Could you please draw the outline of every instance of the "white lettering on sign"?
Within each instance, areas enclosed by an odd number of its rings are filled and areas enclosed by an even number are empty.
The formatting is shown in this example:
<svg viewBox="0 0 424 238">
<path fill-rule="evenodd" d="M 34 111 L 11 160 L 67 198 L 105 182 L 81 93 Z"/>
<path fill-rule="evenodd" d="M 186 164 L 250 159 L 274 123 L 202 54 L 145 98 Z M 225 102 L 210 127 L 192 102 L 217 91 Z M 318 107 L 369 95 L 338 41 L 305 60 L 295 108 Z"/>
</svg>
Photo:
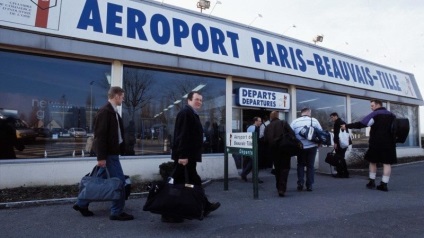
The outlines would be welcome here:
<svg viewBox="0 0 424 238">
<path fill-rule="evenodd" d="M 257 107 L 261 108 L 284 109 L 290 109 L 290 98 L 289 94 L 285 93 L 264 90 L 258 89 L 247 88 L 241 87 L 243 88 L 239 88 L 238 99 L 237 101 L 238 105 L 242 106 Z"/>
<path fill-rule="evenodd" d="M 419 92 L 414 75 L 340 53 L 319 48 L 304 42 L 289 40 L 279 35 L 261 32 L 241 25 L 209 18 L 192 12 L 177 10 L 154 2 L 110 0 L 71 0 L 67 1 L 59 0 L 41 1 L 40 3 L 46 2 L 46 6 L 40 6 L 37 1 L 21 0 L 0 0 L 0 26 L 40 32 L 47 34 L 105 43 L 194 58 L 291 75 L 373 91 L 413 98 L 418 98 Z M 284 108 L 284 102 L 275 101 L 270 94 L 261 90 L 256 90 L 257 95 L 253 98 L 248 96 L 243 103 L 250 106 L 269 108 Z"/>
</svg>

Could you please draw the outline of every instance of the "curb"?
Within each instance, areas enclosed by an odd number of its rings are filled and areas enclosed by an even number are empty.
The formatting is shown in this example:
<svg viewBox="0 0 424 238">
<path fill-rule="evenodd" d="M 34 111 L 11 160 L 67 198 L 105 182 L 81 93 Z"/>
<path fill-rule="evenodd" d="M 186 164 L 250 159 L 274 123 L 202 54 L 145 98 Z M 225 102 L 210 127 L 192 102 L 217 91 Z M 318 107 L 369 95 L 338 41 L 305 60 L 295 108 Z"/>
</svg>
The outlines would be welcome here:
<svg viewBox="0 0 424 238">
<path fill-rule="evenodd" d="M 42 200 L 38 200 L 24 201 L 14 202 L 0 203 L 0 209 L 19 208 L 38 206 L 51 205 L 67 204 L 74 203 L 77 201 L 77 197 L 73 197 L 71 198 L 50 199 Z M 148 192 L 143 192 L 139 193 L 131 193 L 129 197 L 129 199 L 134 199 L 147 197 L 148 196 Z M 212 180 L 207 180 L 201 183 L 203 187 L 207 186 L 212 183 Z"/>
</svg>

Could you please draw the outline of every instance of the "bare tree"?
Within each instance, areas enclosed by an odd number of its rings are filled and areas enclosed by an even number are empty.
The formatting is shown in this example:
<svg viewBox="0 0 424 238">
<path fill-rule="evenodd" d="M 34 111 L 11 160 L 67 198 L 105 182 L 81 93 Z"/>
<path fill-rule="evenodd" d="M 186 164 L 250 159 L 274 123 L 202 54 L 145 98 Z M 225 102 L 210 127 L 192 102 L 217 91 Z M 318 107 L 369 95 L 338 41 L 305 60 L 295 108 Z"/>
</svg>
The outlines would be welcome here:
<svg viewBox="0 0 424 238">
<path fill-rule="evenodd" d="M 146 73 L 142 70 L 134 70 L 124 70 L 124 86 L 123 88 L 125 92 L 125 96 L 123 105 L 127 108 L 131 119 L 134 120 L 135 118 L 135 113 L 139 110 L 147 105 L 151 101 L 153 97 L 148 93 L 153 83 L 152 79 L 152 75 Z"/>
</svg>

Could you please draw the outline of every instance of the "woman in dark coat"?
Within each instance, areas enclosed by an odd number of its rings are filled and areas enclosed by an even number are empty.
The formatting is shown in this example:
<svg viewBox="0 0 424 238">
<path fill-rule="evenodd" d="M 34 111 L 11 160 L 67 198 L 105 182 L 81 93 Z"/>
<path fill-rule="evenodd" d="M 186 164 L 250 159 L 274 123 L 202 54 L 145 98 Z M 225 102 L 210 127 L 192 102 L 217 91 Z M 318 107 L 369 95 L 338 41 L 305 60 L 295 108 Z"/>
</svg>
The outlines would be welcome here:
<svg viewBox="0 0 424 238">
<path fill-rule="evenodd" d="M 268 149 L 268 153 L 271 157 L 273 161 L 275 169 L 276 188 L 280 197 L 284 197 L 287 187 L 287 183 L 290 167 L 291 157 L 283 151 L 279 150 L 276 142 L 280 136 L 284 133 L 294 133 L 291 128 L 289 124 L 285 121 L 281 121 L 278 117 L 278 111 L 273 111 L 270 115 L 271 122 L 265 129 L 264 135 L 266 148 Z"/>
<path fill-rule="evenodd" d="M 370 189 L 375 188 L 375 182 L 377 167 L 377 163 L 383 163 L 383 176 L 380 184 L 376 189 L 383 191 L 388 191 L 387 184 L 389 180 L 391 172 L 391 164 L 397 163 L 396 147 L 396 143 L 391 130 L 392 124 L 396 117 L 392 113 L 382 106 L 382 102 L 379 100 L 371 100 L 371 108 L 373 112 L 366 116 L 361 121 L 341 126 L 341 129 L 352 128 L 358 129 L 371 126 L 369 141 L 369 148 L 365 155 L 365 160 L 369 161 L 369 183 L 365 186 Z"/>
</svg>

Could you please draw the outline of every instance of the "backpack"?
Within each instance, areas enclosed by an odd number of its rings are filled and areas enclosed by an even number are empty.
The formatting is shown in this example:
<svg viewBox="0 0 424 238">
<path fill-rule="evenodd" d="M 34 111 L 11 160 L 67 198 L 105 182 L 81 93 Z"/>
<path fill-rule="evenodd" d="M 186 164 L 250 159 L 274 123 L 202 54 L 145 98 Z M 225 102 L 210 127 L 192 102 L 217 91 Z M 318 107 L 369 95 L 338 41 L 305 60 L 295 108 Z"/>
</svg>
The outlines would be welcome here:
<svg viewBox="0 0 424 238">
<path fill-rule="evenodd" d="M 286 121 L 282 120 L 281 123 L 283 129 L 283 133 L 277 138 L 276 143 L 277 146 L 280 151 L 291 156 L 298 156 L 301 152 L 303 150 L 303 146 L 302 142 L 298 139 L 296 137 L 294 132 L 290 126 Z"/>
<path fill-rule="evenodd" d="M 409 119 L 405 118 L 395 118 L 392 123 L 391 127 L 391 131 L 393 138 L 394 139 L 396 143 L 403 143 L 407 140 L 406 139 L 408 136 L 410 128 Z"/>
</svg>

